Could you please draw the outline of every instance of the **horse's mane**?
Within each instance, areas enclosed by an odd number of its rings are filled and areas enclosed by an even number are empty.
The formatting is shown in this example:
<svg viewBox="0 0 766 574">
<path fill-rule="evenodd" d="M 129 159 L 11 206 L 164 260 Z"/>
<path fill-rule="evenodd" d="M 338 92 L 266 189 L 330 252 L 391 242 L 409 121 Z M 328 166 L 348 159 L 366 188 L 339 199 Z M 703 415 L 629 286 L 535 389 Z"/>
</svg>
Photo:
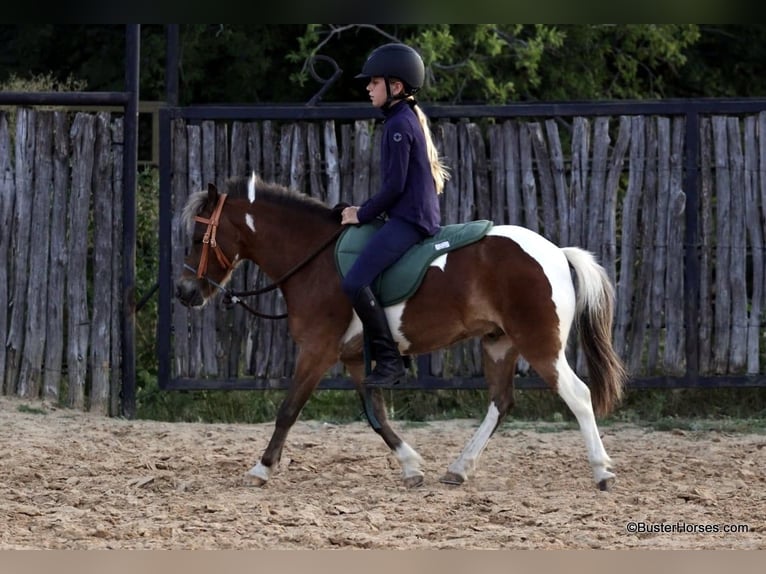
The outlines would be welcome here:
<svg viewBox="0 0 766 574">
<path fill-rule="evenodd" d="M 339 219 L 338 213 L 319 200 L 303 193 L 274 182 L 267 182 L 256 176 L 256 199 L 283 206 L 290 209 L 312 214 L 324 219 L 338 223 Z M 190 195 L 182 215 L 184 221 L 192 233 L 195 224 L 194 217 L 206 206 L 208 195 L 207 191 L 199 191 Z M 234 177 L 226 180 L 226 192 L 230 197 L 247 198 L 249 177 Z"/>
</svg>

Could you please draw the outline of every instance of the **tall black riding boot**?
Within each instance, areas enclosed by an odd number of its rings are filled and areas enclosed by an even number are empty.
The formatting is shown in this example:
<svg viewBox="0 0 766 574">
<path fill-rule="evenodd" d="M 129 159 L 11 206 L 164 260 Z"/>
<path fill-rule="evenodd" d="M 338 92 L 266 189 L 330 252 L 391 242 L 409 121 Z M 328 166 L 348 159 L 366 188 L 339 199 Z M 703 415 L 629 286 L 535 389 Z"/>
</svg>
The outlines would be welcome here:
<svg viewBox="0 0 766 574">
<path fill-rule="evenodd" d="M 364 384 L 369 387 L 375 386 L 380 387 L 396 384 L 406 376 L 404 365 L 396 344 L 393 339 L 383 307 L 380 305 L 370 287 L 365 287 L 359 292 L 353 305 L 362 322 L 364 331 L 369 340 L 372 353 L 376 364 L 369 376 L 365 378 Z"/>
</svg>

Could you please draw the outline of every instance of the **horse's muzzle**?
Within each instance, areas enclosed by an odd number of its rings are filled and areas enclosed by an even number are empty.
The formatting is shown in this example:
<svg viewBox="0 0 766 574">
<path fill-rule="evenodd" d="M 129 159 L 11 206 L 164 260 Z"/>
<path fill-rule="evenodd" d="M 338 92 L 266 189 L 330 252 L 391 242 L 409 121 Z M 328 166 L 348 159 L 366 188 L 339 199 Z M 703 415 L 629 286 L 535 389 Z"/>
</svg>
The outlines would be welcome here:
<svg viewBox="0 0 766 574">
<path fill-rule="evenodd" d="M 177 282 L 175 294 L 180 303 L 188 307 L 199 307 L 205 304 L 205 298 L 200 290 L 196 280 L 181 279 Z"/>
</svg>

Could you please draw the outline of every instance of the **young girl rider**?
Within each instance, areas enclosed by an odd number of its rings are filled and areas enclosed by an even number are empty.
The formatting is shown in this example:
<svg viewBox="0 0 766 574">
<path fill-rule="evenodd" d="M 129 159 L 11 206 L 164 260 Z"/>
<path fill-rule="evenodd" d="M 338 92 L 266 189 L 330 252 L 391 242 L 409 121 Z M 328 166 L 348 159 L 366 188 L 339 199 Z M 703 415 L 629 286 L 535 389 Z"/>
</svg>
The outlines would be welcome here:
<svg viewBox="0 0 766 574">
<path fill-rule="evenodd" d="M 364 382 L 368 386 L 388 386 L 399 382 L 406 374 L 403 362 L 393 338 L 383 309 L 370 287 L 376 277 L 396 261 L 411 247 L 425 238 L 434 235 L 440 228 L 440 208 L 437 194 L 441 193 L 448 175 L 433 142 L 427 118 L 413 96 L 423 86 L 425 73 L 422 59 L 414 49 L 399 43 L 388 43 L 373 50 L 357 77 L 369 80 L 366 88 L 373 106 L 381 109 L 384 116 L 381 150 L 381 185 L 379 190 L 360 206 L 346 207 L 342 212 L 342 224 L 367 223 L 384 214 L 387 218 L 384 224 L 373 236 L 343 280 L 342 287 L 362 322 L 364 331 L 368 338 L 375 367 Z"/>
</svg>

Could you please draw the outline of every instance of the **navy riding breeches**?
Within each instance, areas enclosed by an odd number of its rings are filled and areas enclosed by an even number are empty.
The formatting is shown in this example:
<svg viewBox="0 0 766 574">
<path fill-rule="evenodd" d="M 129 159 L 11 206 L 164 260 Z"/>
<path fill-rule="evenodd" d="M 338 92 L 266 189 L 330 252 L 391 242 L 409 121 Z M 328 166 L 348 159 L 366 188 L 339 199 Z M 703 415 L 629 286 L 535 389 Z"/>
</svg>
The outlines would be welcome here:
<svg viewBox="0 0 766 574">
<path fill-rule="evenodd" d="M 416 226 L 402 219 L 394 218 L 388 220 L 372 237 L 346 275 L 342 281 L 342 288 L 351 301 L 355 301 L 360 290 L 371 285 L 376 278 L 387 268 L 393 264 L 411 247 L 427 236 Z"/>
</svg>

